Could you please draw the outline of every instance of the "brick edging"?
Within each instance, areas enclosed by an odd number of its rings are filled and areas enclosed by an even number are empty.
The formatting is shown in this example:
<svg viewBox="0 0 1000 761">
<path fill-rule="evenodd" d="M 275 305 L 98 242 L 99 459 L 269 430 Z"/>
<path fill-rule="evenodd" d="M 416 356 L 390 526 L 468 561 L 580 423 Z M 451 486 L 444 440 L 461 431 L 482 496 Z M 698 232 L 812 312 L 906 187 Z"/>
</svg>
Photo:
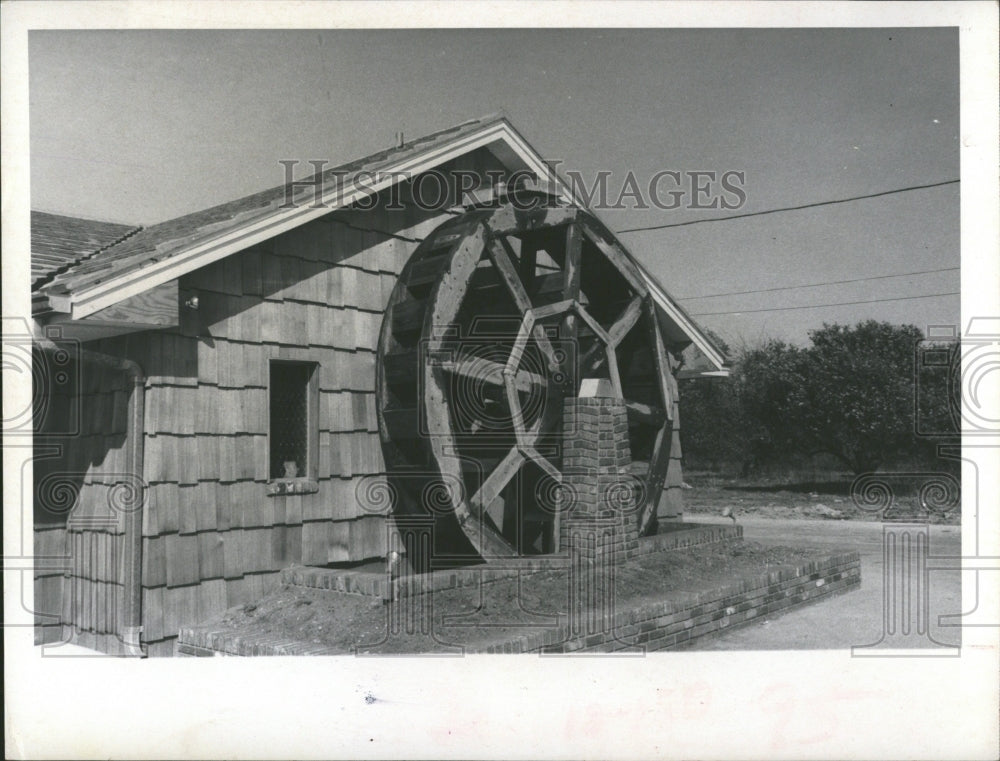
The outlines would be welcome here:
<svg viewBox="0 0 1000 761">
<path fill-rule="evenodd" d="M 537 572 L 566 569 L 569 565 L 569 554 L 565 553 L 557 555 L 535 556 L 488 563 L 478 566 L 436 571 L 398 580 L 397 596 L 406 596 L 495 582 Z M 390 582 L 385 573 L 293 566 L 280 571 L 280 579 L 283 584 L 382 598 L 388 594 Z M 689 528 L 642 538 L 632 556 L 637 557 L 653 553 L 687 548 L 743 538 L 743 527 L 738 525 L 731 526 L 691 523 Z"/>
<path fill-rule="evenodd" d="M 541 632 L 534 632 L 476 648 L 466 648 L 466 653 L 546 653 L 648 651 L 680 646 L 722 630 L 745 624 L 764 616 L 814 602 L 830 595 L 847 591 L 860 584 L 860 555 L 856 551 L 826 557 L 795 566 L 783 566 L 764 574 L 689 597 L 682 601 L 665 601 L 648 604 L 598 619 L 601 630 L 572 634 L 567 623 Z M 343 651 L 330 647 L 280 638 L 255 635 L 251 627 L 236 631 L 200 626 L 181 628 L 176 649 L 178 655 L 345 655 Z"/>
</svg>

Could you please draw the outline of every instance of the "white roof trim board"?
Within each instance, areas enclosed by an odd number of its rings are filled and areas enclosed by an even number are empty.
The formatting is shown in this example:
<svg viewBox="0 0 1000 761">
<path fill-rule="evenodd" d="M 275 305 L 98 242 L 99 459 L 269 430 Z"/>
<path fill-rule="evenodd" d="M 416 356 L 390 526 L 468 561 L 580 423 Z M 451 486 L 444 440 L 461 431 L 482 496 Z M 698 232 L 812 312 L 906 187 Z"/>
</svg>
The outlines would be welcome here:
<svg viewBox="0 0 1000 761">
<path fill-rule="evenodd" d="M 352 183 L 325 193 L 320 208 L 313 203 L 275 210 L 263 217 L 257 217 L 208 239 L 201 239 L 161 260 L 136 269 L 129 270 L 86 288 L 69 294 L 48 294 L 51 309 L 70 314 L 72 319 L 81 319 L 123 300 L 134 296 L 325 215 L 338 208 L 347 207 L 364 196 L 384 189 L 400 179 L 401 175 L 415 175 L 484 146 L 497 146 L 508 149 L 529 170 L 548 181 L 567 200 L 594 213 L 586 204 L 528 143 L 504 117 L 487 123 L 483 127 L 378 168 L 379 182 Z M 714 374 L 726 371 L 725 358 L 698 326 L 663 289 L 640 263 L 636 262 L 643 278 L 663 316 L 679 328 L 715 367 Z M 308 190 L 311 202 L 312 190 Z"/>
</svg>

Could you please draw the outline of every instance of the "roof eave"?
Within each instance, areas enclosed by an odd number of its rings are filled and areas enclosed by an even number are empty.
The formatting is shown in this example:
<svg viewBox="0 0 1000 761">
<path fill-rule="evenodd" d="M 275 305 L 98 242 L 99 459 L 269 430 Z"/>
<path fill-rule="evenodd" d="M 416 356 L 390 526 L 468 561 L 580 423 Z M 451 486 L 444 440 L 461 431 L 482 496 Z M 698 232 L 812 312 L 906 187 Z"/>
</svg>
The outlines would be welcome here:
<svg viewBox="0 0 1000 761">
<path fill-rule="evenodd" d="M 378 172 L 385 177 L 377 182 L 353 182 L 346 187 L 336 187 L 321 196 L 320 202 L 277 209 L 219 234 L 200 237 L 161 260 L 126 272 L 85 289 L 66 294 L 52 294 L 42 291 L 54 311 L 67 312 L 75 319 L 81 319 L 118 302 L 294 228 L 308 223 L 337 209 L 347 207 L 364 196 L 381 191 L 398 180 L 401 175 L 419 173 L 472 150 L 500 142 L 507 145 L 526 168 L 554 183 L 569 200 L 576 201 L 570 187 L 534 150 L 504 117 L 498 117 L 478 129 L 453 140 L 381 167 Z"/>
</svg>

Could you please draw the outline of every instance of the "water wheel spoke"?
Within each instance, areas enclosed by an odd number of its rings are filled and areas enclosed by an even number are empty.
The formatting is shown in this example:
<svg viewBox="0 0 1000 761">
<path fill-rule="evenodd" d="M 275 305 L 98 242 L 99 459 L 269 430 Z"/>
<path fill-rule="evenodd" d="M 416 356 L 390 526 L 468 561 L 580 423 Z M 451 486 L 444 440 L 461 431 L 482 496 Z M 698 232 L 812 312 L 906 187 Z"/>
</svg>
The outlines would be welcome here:
<svg viewBox="0 0 1000 761">
<path fill-rule="evenodd" d="M 573 300 L 563 300 L 555 303 L 534 308 L 532 311 L 536 320 L 541 320 L 563 312 L 571 308 L 573 304 Z"/>
<path fill-rule="evenodd" d="M 610 337 L 607 331 L 578 303 L 574 303 L 574 310 L 595 334 L 601 342 L 607 346 L 611 345 Z"/>
<path fill-rule="evenodd" d="M 563 477 L 561 473 L 548 459 L 543 456 L 532 446 L 525 446 L 521 447 L 521 451 L 525 458 L 536 464 L 541 469 L 558 483 L 562 483 Z"/>
<path fill-rule="evenodd" d="M 624 394 L 620 376 L 618 364 L 615 350 L 610 343 L 605 347 L 608 363 L 608 368 L 610 377 L 615 393 L 618 398 L 623 398 Z"/>
<path fill-rule="evenodd" d="M 642 309 L 642 297 L 636 296 L 629 303 L 613 324 L 608 333 L 612 345 L 617 347 L 628 333 L 634 326 L 641 315 Z"/>
<path fill-rule="evenodd" d="M 664 410 L 670 416 L 673 402 L 668 380 L 671 372 L 664 343 L 656 321 L 655 310 L 650 296 L 646 300 L 648 314 L 649 336 L 654 348 L 654 364 L 656 371 L 657 385 L 660 392 Z"/>
<path fill-rule="evenodd" d="M 533 312 L 532 304 L 513 262 L 513 252 L 508 242 L 503 237 L 494 237 L 487 248 L 490 259 L 511 296 L 518 310 L 525 318 Z M 558 364 L 555 358 L 555 350 L 542 325 L 535 325 L 532 334 L 535 340 L 546 359 L 550 369 L 554 369 Z M 538 315 L 534 313 L 533 320 L 537 319 Z"/>
<path fill-rule="evenodd" d="M 483 382 L 498 386 L 504 385 L 503 372 L 504 368 L 502 364 L 481 358 L 464 358 L 457 361 L 444 361 L 439 364 L 443 370 L 477 381 Z M 515 387 L 520 391 L 529 392 L 536 386 L 546 387 L 548 383 L 546 376 L 523 369 L 519 369 L 513 377 Z"/>
<path fill-rule="evenodd" d="M 481 516 L 500 494 L 502 490 L 518 471 L 524 461 L 524 455 L 516 448 L 512 448 L 483 482 L 479 489 L 469 502 L 475 515 Z"/>
<path fill-rule="evenodd" d="M 665 481 L 670 457 L 670 429 L 665 423 L 657 433 L 646 477 L 646 500 L 641 512 L 639 530 L 641 535 L 645 534 L 656 515 L 657 503 Z"/>
<path fill-rule="evenodd" d="M 588 220 L 583 222 L 583 231 L 586 236 L 601 252 L 630 285 L 635 293 L 643 297 L 649 292 L 635 270 L 635 266 L 625 252 L 615 243 L 608 242 L 595 227 L 593 222 Z"/>
<path fill-rule="evenodd" d="M 491 261 L 512 298 L 520 314 L 524 315 L 532 309 L 532 304 L 513 262 L 513 252 L 508 242 L 503 237 L 494 237 L 490 242 L 487 251 Z"/>
<path fill-rule="evenodd" d="M 515 388 L 509 373 L 505 372 L 505 389 L 514 432 L 519 445 L 523 443 L 525 432 L 523 412 L 518 397 L 517 389 Z"/>
<path fill-rule="evenodd" d="M 580 301 L 580 271 L 582 240 L 582 235 L 579 224 L 572 223 L 567 227 L 566 236 L 566 251 L 563 266 L 564 279 L 563 288 L 563 300 Z"/>
</svg>

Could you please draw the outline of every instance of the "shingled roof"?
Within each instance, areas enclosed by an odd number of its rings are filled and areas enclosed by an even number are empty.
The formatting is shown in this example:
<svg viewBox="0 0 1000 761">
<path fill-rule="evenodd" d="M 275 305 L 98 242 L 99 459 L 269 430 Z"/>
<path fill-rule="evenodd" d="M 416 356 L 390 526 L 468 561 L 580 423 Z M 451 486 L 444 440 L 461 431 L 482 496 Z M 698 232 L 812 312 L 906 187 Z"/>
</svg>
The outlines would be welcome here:
<svg viewBox="0 0 1000 761">
<path fill-rule="evenodd" d="M 86 289 L 102 282 L 159 261 L 203 238 L 213 237 L 274 213 L 287 201 L 288 185 L 283 184 L 248 196 L 147 227 L 118 244 L 101 250 L 100 254 L 80 260 L 44 284 L 46 294 L 66 293 Z M 469 121 L 419 138 L 403 144 L 324 171 L 319 176 L 324 186 L 338 185 L 345 187 L 360 174 L 374 172 L 409 156 L 418 154 L 502 120 L 500 115 Z M 294 196 L 307 196 L 312 200 L 313 188 L 302 188 L 302 183 L 315 182 L 316 174 L 309 178 L 296 181 Z"/>
<path fill-rule="evenodd" d="M 330 169 L 290 185 L 284 184 L 225 203 L 143 228 L 33 213 L 32 277 L 33 305 L 40 313 L 50 308 L 80 319 L 114 303 L 301 224 L 371 192 L 361 184 L 375 176 L 395 176 L 399 171 L 419 173 L 476 147 L 489 146 L 502 161 L 527 168 L 551 183 L 555 191 L 586 207 L 586 203 L 520 135 L 503 115 L 492 115 L 462 123 Z M 662 288 L 644 266 L 635 261 L 656 302 L 668 337 L 694 341 L 713 367 L 725 372 L 726 357 L 688 314 Z M 317 177 L 324 197 L 332 191 L 338 198 L 328 206 L 313 205 Z M 39 221 L 36 249 L 35 218 Z M 287 204 L 290 195 L 296 203 Z"/>
<path fill-rule="evenodd" d="M 141 228 L 136 226 L 91 220 L 37 211 L 31 211 L 31 278 L 32 290 L 37 290 L 55 278 L 137 233 Z"/>
</svg>

